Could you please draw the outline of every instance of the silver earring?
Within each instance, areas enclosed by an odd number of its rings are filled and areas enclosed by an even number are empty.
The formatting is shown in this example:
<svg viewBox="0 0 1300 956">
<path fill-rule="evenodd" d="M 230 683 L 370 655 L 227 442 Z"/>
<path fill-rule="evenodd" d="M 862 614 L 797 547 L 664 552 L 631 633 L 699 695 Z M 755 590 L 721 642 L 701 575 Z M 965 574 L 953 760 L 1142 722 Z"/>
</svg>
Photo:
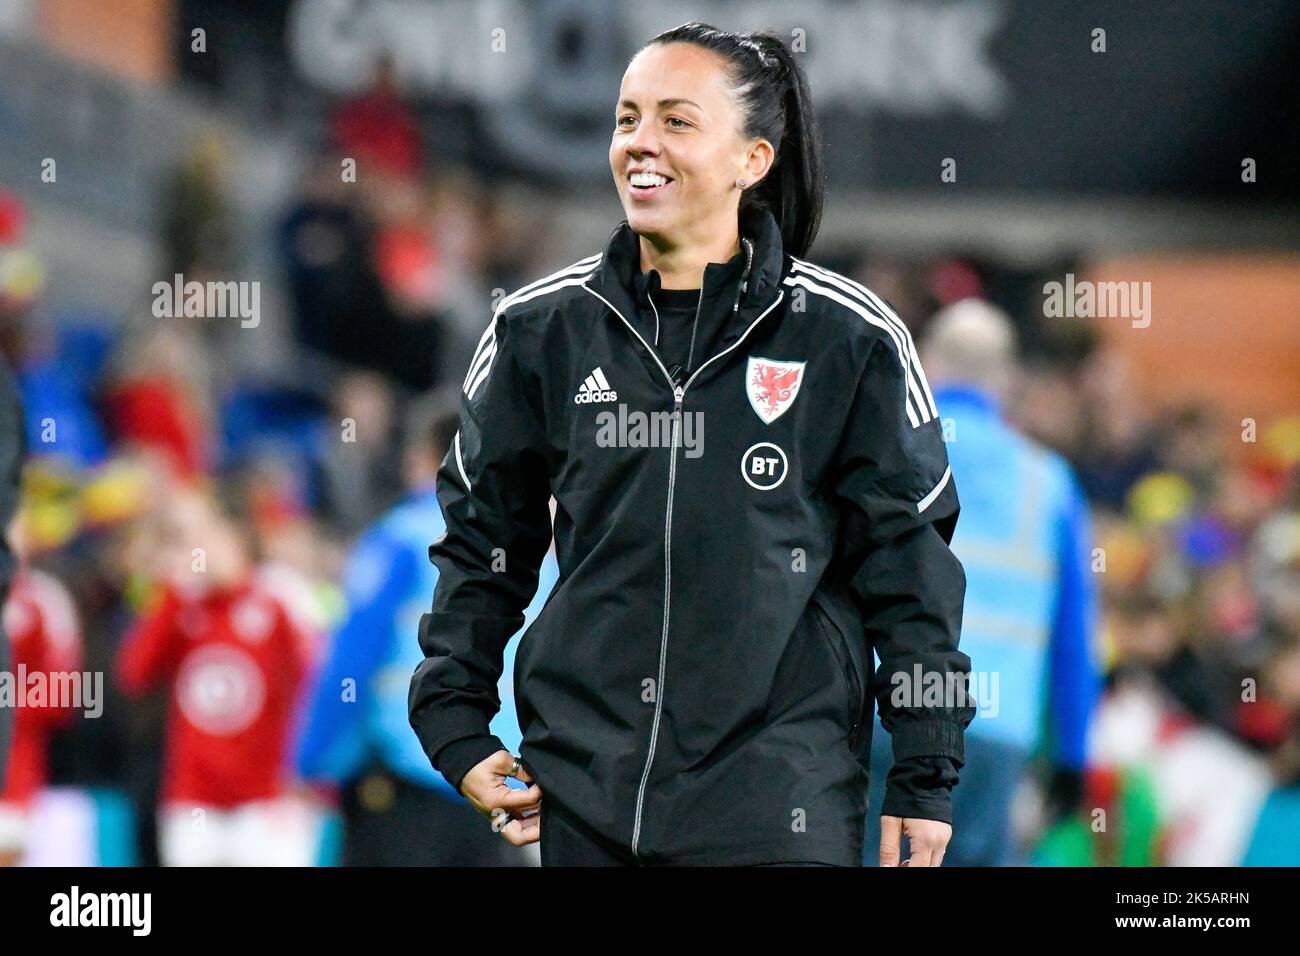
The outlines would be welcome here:
<svg viewBox="0 0 1300 956">
<path fill-rule="evenodd" d="M 746 179 L 739 179 L 737 182 L 737 186 L 742 189 L 746 186 Z"/>
</svg>

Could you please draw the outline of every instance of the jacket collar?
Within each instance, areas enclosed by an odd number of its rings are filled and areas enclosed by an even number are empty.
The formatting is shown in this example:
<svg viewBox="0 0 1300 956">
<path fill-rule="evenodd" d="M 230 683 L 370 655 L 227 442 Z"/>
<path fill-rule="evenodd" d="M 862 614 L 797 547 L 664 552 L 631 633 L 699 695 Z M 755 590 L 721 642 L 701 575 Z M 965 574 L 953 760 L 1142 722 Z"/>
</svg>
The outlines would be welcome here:
<svg viewBox="0 0 1300 956">
<path fill-rule="evenodd" d="M 769 209 L 754 205 L 741 212 L 739 225 L 741 240 L 741 251 L 726 263 L 710 263 L 705 266 L 703 281 L 704 310 L 724 310 L 729 314 L 720 319 L 728 325 L 722 340 L 723 348 L 735 341 L 758 316 L 775 301 L 779 292 L 784 264 L 784 255 L 779 226 Z M 639 238 L 625 218 L 612 231 L 598 269 L 584 284 L 605 299 L 632 325 L 639 325 L 641 311 L 637 306 L 660 289 L 658 271 L 641 272 Z"/>
</svg>

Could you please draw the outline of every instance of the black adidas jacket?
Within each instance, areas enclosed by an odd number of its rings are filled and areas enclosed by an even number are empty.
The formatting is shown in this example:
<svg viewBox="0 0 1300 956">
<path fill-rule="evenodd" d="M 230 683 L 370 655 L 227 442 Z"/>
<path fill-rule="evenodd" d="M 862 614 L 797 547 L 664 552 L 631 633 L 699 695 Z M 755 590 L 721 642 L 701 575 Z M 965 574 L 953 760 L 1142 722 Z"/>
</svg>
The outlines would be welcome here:
<svg viewBox="0 0 1300 956">
<path fill-rule="evenodd" d="M 500 303 L 463 381 L 460 429 L 438 473 L 438 495 L 448 529 L 428 550 L 440 573 L 431 611 L 421 619 L 419 638 L 425 656 L 410 686 L 410 719 L 434 765 L 458 788 L 466 771 L 502 746 L 488 731 L 506 643 L 522 624 L 552 532 L 548 501 L 553 494 L 559 581 L 517 650 L 514 676 L 523 762 L 543 790 L 543 802 L 633 852 L 641 862 L 741 864 L 786 859 L 860 865 L 874 696 L 896 760 L 883 812 L 951 821 L 950 793 L 974 708 L 964 698 L 899 696 L 895 680 L 964 682 L 971 662 L 957 647 L 966 578 L 948 544 L 960 509 L 937 414 L 908 332 L 882 301 L 857 283 L 784 253 L 776 220 L 764 210 L 742 220 L 742 262 L 706 266 L 700 320 L 718 346 L 688 374 L 660 363 L 635 298 L 644 291 L 637 237 L 624 220 L 602 252 L 518 290 Z"/>
</svg>

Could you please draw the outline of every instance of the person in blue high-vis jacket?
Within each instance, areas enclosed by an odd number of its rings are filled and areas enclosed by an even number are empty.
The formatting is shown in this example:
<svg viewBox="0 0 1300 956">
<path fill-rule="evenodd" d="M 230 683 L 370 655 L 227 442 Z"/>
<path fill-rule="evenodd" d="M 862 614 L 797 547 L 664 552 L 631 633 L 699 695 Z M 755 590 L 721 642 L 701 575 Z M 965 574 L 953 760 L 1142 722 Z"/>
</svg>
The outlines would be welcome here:
<svg viewBox="0 0 1300 956">
<path fill-rule="evenodd" d="M 409 725 L 407 701 L 410 673 L 423 656 L 417 637 L 419 621 L 439 573 L 428 557 L 428 544 L 445 530 L 433 478 L 458 424 L 454 404 L 449 414 L 429 400 L 412 416 L 404 452 L 409 494 L 363 533 L 350 554 L 343 581 L 348 612 L 332 640 L 298 736 L 297 769 L 305 779 L 336 784 L 342 791 L 343 839 L 341 862 L 346 865 L 537 865 L 535 847 L 515 848 L 484 827 L 478 813 L 433 768 Z M 525 626 L 510 640 L 499 690 L 502 706 L 490 726 L 506 745 L 517 749 L 521 737 L 513 699 L 513 655 L 523 632 L 537 615 L 559 574 L 553 553 L 542 564 L 536 597 L 525 613 Z"/>
<path fill-rule="evenodd" d="M 933 317 L 920 351 L 932 383 L 953 473 L 962 490 L 963 514 L 951 545 L 968 575 L 960 645 L 978 665 L 969 678 L 978 713 L 966 733 L 966 760 L 961 786 L 954 791 L 954 836 L 944 861 L 948 865 L 1016 865 L 1025 862 L 1014 842 L 1011 802 L 1032 758 L 1041 757 L 1058 781 L 1079 781 L 1086 764 L 1088 726 L 1101 690 L 1096 650 L 1098 620 L 1096 587 L 1091 571 L 1091 537 L 1088 507 L 1072 469 L 1062 457 L 1015 431 L 1003 416 L 1016 355 L 1014 333 L 1008 317 L 986 303 L 971 299 L 951 305 Z M 887 767 L 887 752 L 873 753 L 873 766 Z M 872 787 L 873 806 L 879 804 L 879 787 Z M 872 772 L 873 784 L 884 775 Z"/>
</svg>

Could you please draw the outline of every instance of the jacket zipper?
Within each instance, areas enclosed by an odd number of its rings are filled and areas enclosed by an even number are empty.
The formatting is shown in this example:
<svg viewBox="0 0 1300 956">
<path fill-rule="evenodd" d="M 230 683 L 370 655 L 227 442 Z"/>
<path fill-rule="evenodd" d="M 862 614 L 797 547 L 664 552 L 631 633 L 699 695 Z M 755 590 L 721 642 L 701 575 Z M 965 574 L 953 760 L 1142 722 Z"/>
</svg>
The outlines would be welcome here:
<svg viewBox="0 0 1300 956">
<path fill-rule="evenodd" d="M 675 386 L 670 467 L 665 525 L 665 589 L 663 605 L 663 624 L 656 686 L 656 703 L 646 761 L 638 788 L 631 848 L 633 855 L 640 861 L 638 851 L 644 795 L 652 765 L 657 741 L 657 734 L 661 718 L 669 620 L 671 585 L 671 525 L 678 443 L 680 435 L 684 386 Z"/>
<path fill-rule="evenodd" d="M 583 288 L 604 302 L 647 348 L 664 375 L 674 393 L 673 423 L 669 480 L 665 521 L 665 589 L 663 607 L 664 622 L 661 636 L 655 710 L 647 756 L 637 794 L 631 853 L 641 863 L 638 851 L 644 795 L 654 759 L 664 694 L 664 680 L 671 594 L 671 538 L 672 506 L 675 480 L 677 453 L 685 391 L 705 368 L 740 345 L 761 320 L 773 310 L 784 298 L 784 289 L 780 290 L 777 297 L 750 325 L 735 342 L 703 363 L 687 380 L 684 385 L 677 385 L 655 352 L 646 344 L 644 339 L 608 299 L 584 284 Z"/>
<path fill-rule="evenodd" d="M 701 294 L 697 303 L 697 308 L 693 322 L 692 333 L 688 355 L 688 359 L 685 369 L 688 374 L 693 361 L 693 355 L 698 326 L 698 321 L 702 308 L 702 304 L 704 296 L 703 284 L 702 282 Z"/>
</svg>

